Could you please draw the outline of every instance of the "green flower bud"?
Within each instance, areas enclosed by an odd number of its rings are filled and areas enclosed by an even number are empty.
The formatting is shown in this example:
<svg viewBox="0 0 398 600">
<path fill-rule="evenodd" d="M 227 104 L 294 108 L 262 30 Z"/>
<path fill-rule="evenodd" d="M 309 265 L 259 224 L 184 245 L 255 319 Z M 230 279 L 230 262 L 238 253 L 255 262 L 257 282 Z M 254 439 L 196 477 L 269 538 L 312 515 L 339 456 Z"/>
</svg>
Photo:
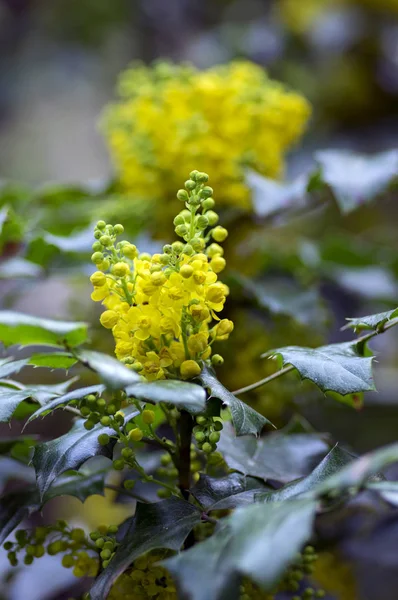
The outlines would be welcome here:
<svg viewBox="0 0 398 600">
<path fill-rule="evenodd" d="M 215 205 L 215 203 L 214 199 L 210 197 L 202 201 L 202 208 L 205 212 L 206 211 L 213 209 Z"/>
<path fill-rule="evenodd" d="M 169 454 L 165 454 L 161 457 L 160 461 L 163 466 L 166 466 L 170 464 L 171 460 L 171 456 Z"/>
<path fill-rule="evenodd" d="M 88 431 L 93 429 L 95 424 L 92 421 L 88 420 L 84 422 L 84 426 L 87 431 L 88 429 Z"/>
<path fill-rule="evenodd" d="M 103 416 L 100 421 L 103 426 L 109 426 L 111 422 L 111 418 L 108 416 Z"/>
<path fill-rule="evenodd" d="M 179 189 L 177 193 L 177 198 L 181 201 L 187 201 L 188 199 L 188 194 L 186 190 L 183 189 Z"/>
<path fill-rule="evenodd" d="M 109 526 L 108 531 L 111 534 L 115 534 L 117 533 L 119 529 L 118 526 L 114 525 L 110 525 L 112 526 Z"/>
<path fill-rule="evenodd" d="M 198 217 L 196 222 L 198 227 L 201 229 L 205 229 L 209 224 L 211 224 L 207 216 L 203 215 L 198 216 Z M 215 212 L 214 214 L 216 214 Z"/>
<path fill-rule="evenodd" d="M 209 436 L 209 442 L 213 444 L 215 444 L 219 441 L 220 437 L 220 435 L 218 432 L 214 431 Z"/>
<path fill-rule="evenodd" d="M 184 245 L 182 242 L 178 241 L 174 242 L 172 244 L 173 251 L 177 254 L 179 254 L 183 251 Z"/>
<path fill-rule="evenodd" d="M 203 199 L 204 198 L 210 198 L 213 194 L 213 188 L 212 188 L 209 186 L 204 186 L 200 193 Z"/>
<path fill-rule="evenodd" d="M 224 362 L 224 360 L 222 356 L 218 354 L 216 354 L 212 356 L 211 361 L 214 366 L 219 366 L 223 364 Z"/>
<path fill-rule="evenodd" d="M 206 442 L 202 445 L 202 449 L 204 453 L 209 454 L 213 451 L 213 448 L 211 444 L 207 442 Z"/>
<path fill-rule="evenodd" d="M 200 173 L 199 171 L 195 169 L 196 170 L 191 171 L 189 175 L 191 180 L 196 181 L 197 181 L 197 176 L 201 174 Z"/>
<path fill-rule="evenodd" d="M 100 555 L 103 560 L 105 560 L 110 559 L 112 552 L 108 549 L 104 549 L 106 550 L 101 551 Z"/>
<path fill-rule="evenodd" d="M 123 233 L 124 231 L 124 226 L 121 224 L 116 224 L 114 227 L 114 233 L 117 235 L 119 235 Z"/>
<path fill-rule="evenodd" d="M 102 262 L 104 259 L 104 255 L 100 252 L 97 251 L 92 254 L 91 259 L 94 264 L 98 264 Z"/>
<path fill-rule="evenodd" d="M 128 479 L 124 481 L 123 485 L 126 490 L 132 490 L 134 487 L 136 482 L 134 481 L 136 480 Z"/>
<path fill-rule="evenodd" d="M 197 424 L 202 426 L 207 424 L 207 418 L 203 416 L 199 415 L 201 416 L 197 416 L 196 419 Z"/>
<path fill-rule="evenodd" d="M 101 220 L 99 220 L 96 225 L 96 229 L 97 228 L 101 230 L 105 228 L 106 226 L 106 225 L 105 221 Z"/>
<path fill-rule="evenodd" d="M 183 217 L 185 222 L 190 222 L 191 218 L 191 213 L 188 209 L 184 209 L 178 214 Z"/>
<path fill-rule="evenodd" d="M 165 265 L 169 264 L 170 260 L 170 256 L 167 254 L 161 254 L 160 256 L 160 260 L 161 264 Z"/>
<path fill-rule="evenodd" d="M 176 234 L 181 237 L 185 236 L 188 232 L 188 229 L 186 225 L 184 224 L 180 225 L 178 225 L 175 229 Z"/>
<path fill-rule="evenodd" d="M 221 421 L 217 420 L 215 420 L 213 426 L 215 431 L 221 431 L 223 428 L 223 423 Z"/>
<path fill-rule="evenodd" d="M 106 247 L 110 246 L 112 243 L 111 237 L 108 235 L 102 235 L 100 239 L 101 244 Z"/>
<path fill-rule="evenodd" d="M 97 241 L 92 244 L 92 249 L 94 252 L 99 251 L 101 251 L 103 248 L 102 244 L 98 241 Z"/>
<path fill-rule="evenodd" d="M 220 226 L 216 226 L 211 232 L 211 234 L 213 238 L 217 242 L 222 242 L 226 239 L 228 235 L 228 231 L 224 228 Z"/>
<path fill-rule="evenodd" d="M 190 191 L 194 190 L 196 187 L 196 182 L 191 179 L 188 180 L 184 183 L 186 189 Z"/>
<path fill-rule="evenodd" d="M 218 223 L 219 219 L 219 215 L 215 212 L 211 210 L 209 210 L 206 214 L 206 216 L 208 220 L 210 226 L 214 226 Z"/>
<path fill-rule="evenodd" d="M 188 201 L 188 204 L 191 206 L 199 206 L 201 202 L 201 199 L 199 195 L 198 195 L 192 194 L 194 195 L 191 195 Z"/>
<path fill-rule="evenodd" d="M 168 254 L 168 255 L 172 254 L 173 250 L 172 246 L 169 244 L 167 244 L 163 246 L 163 253 Z"/>
<path fill-rule="evenodd" d="M 208 179 L 209 181 L 209 176 L 207 173 L 203 172 L 199 172 L 196 176 L 196 181 L 200 183 L 207 183 Z"/>
<path fill-rule="evenodd" d="M 82 406 L 80 410 L 82 416 L 86 417 L 87 416 L 91 413 L 91 409 L 86 406 Z"/>
<path fill-rule="evenodd" d="M 142 413 L 142 419 L 145 424 L 153 424 L 155 420 L 155 413 L 154 411 L 149 409 L 145 409 Z"/>
<path fill-rule="evenodd" d="M 127 258 L 131 259 L 132 260 L 138 256 L 138 251 L 135 245 L 133 244 L 128 243 L 124 245 L 123 244 L 122 251 L 123 255 Z"/>
<path fill-rule="evenodd" d="M 199 431 L 200 432 L 195 433 L 195 439 L 200 443 L 204 442 L 206 438 L 205 434 L 203 432 Z"/>
<path fill-rule="evenodd" d="M 191 242 L 192 248 L 193 248 L 195 252 L 199 252 L 203 250 L 205 247 L 205 243 L 204 239 L 199 237 L 195 237 Z"/>
<path fill-rule="evenodd" d="M 113 461 L 113 468 L 116 470 L 123 470 L 125 465 L 125 463 L 123 459 L 117 459 Z"/>
<path fill-rule="evenodd" d="M 128 447 L 126 447 L 122 449 L 121 454 L 123 458 L 127 459 L 131 457 L 134 453 L 132 449 Z"/>
<path fill-rule="evenodd" d="M 98 435 L 98 441 L 101 446 L 105 446 L 109 443 L 110 439 L 109 435 L 105 433 Z"/>
<path fill-rule="evenodd" d="M 184 219 L 181 215 L 178 215 L 174 218 L 173 223 L 176 226 L 180 225 L 184 225 L 185 224 L 185 220 Z"/>
<path fill-rule="evenodd" d="M 101 537 L 99 537 L 95 542 L 96 547 L 98 548 L 102 548 L 104 546 L 105 540 Z"/>
<path fill-rule="evenodd" d="M 183 254 L 185 254 L 189 256 L 192 256 L 194 254 L 194 250 L 191 244 L 186 244 L 183 251 Z"/>
</svg>

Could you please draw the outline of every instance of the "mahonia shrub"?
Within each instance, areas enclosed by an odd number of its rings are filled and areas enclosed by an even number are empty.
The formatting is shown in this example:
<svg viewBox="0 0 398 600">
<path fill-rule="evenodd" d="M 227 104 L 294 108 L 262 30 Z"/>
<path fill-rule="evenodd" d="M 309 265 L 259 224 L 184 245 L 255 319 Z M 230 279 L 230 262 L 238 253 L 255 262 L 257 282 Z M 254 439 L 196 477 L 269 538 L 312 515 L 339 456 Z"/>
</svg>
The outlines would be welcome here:
<svg viewBox="0 0 398 600">
<path fill-rule="evenodd" d="M 325 597 L 325 557 L 336 555 L 328 551 L 318 521 L 331 514 L 333 528 L 352 500 L 367 489 L 388 500 L 393 489 L 373 476 L 398 459 L 397 443 L 358 458 L 297 418 L 281 432 L 264 432 L 272 423 L 237 397 L 294 371 L 340 401 L 355 407 L 366 391 L 374 390 L 369 340 L 398 324 L 398 309 L 350 320 L 346 327 L 361 332 L 354 340 L 313 348 L 289 345 L 266 353 L 279 361 L 280 368 L 266 378 L 231 393 L 217 378 L 216 367 L 224 362 L 221 355 L 213 353 L 213 344 L 227 341 L 234 328 L 232 321 L 220 318 L 229 288 L 217 279 L 225 264 L 221 244 L 229 233 L 220 225 L 207 173 L 194 170 L 176 196 L 185 205 L 173 221 L 179 240 L 164 246 L 162 254 L 142 254 L 129 240 L 118 240 L 124 226 L 97 221 L 92 259 L 97 269 L 91 276 L 93 300 L 104 304 L 100 323 L 114 335 L 116 358 L 82 346 L 88 341 L 86 323 L 42 319 L 10 311 L 0 311 L 0 338 L 5 346 L 18 344 L 26 347 L 23 358 L 5 357 L 0 363 L 0 422 L 26 420 L 28 424 L 61 408 L 74 419 L 69 430 L 49 441 L 38 441 L 35 437 L 19 436 L 1 445 L 6 459 L 4 480 L 15 480 L 0 498 L 0 538 L 12 567 L 32 564 L 46 555 L 59 556 L 63 566 L 83 580 L 80 600 L 221 600 L 311 600 Z M 83 501 L 108 489 L 127 500 L 132 513 L 124 522 L 100 524 L 91 532 L 62 520 L 30 526 L 29 517 L 52 499 L 68 494 Z M 29 366 L 75 370 L 76 377 L 54 385 L 19 382 L 10 377 Z M 355 592 L 350 571 L 343 570 L 348 586 Z M 87 386 L 88 372 L 101 381 Z M 48 347 L 45 353 L 36 351 L 41 344 Z"/>
<path fill-rule="evenodd" d="M 250 193 L 244 178 L 246 168 L 251 168 L 266 176 L 278 178 L 283 171 L 285 153 L 301 136 L 310 114 L 309 104 L 300 94 L 288 90 L 281 84 L 270 79 L 262 68 L 248 61 L 238 61 L 201 71 L 190 65 L 177 65 L 167 62 L 160 62 L 151 67 L 136 64 L 121 75 L 119 86 L 120 101 L 107 109 L 104 119 L 104 127 L 118 177 L 124 189 L 145 200 L 158 200 L 162 211 L 167 211 L 166 197 L 172 198 L 183 176 L 198 164 L 212 173 L 212 181 L 218 192 L 219 203 L 247 209 L 251 207 Z"/>
</svg>

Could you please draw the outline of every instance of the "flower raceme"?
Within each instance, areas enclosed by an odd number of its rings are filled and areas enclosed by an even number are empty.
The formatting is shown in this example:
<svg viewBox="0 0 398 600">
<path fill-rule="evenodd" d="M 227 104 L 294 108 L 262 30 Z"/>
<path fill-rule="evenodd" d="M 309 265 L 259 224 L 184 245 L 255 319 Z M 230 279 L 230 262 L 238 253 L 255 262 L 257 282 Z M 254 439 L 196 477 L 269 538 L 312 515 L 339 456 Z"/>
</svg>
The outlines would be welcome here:
<svg viewBox="0 0 398 600">
<path fill-rule="evenodd" d="M 219 203 L 247 209 L 251 206 L 249 190 L 244 181 L 245 169 L 251 168 L 268 177 L 277 178 L 282 174 L 285 152 L 301 137 L 310 113 L 310 106 L 302 96 L 286 89 L 283 85 L 270 79 L 261 67 L 248 61 L 238 61 L 200 71 L 189 65 L 177 65 L 167 62 L 160 62 L 151 67 L 136 65 L 122 74 L 119 87 L 120 101 L 108 108 L 104 120 L 104 128 L 120 182 L 125 190 L 141 199 L 162 201 L 163 215 L 168 211 L 162 199 L 176 189 L 182 176 L 198 164 L 210 172 L 214 172 L 213 184 L 223 192 Z"/>
<path fill-rule="evenodd" d="M 193 170 L 184 188 L 178 191 L 177 196 L 186 206 L 174 219 L 175 231 L 182 240 L 163 247 L 163 253 L 153 254 L 140 254 L 134 245 L 126 241 L 116 242 L 117 236 L 124 232 L 122 225 L 109 225 L 100 220 L 95 228 L 92 260 L 99 269 L 90 277 L 94 288 L 91 299 L 102 302 L 106 309 L 100 317 L 101 324 L 112 331 L 116 344 L 115 350 L 117 358 L 149 380 L 168 378 L 179 378 L 188 379 L 199 375 L 204 361 L 218 365 L 223 363 L 222 357 L 217 354 L 212 355 L 213 342 L 227 340 L 233 329 L 232 321 L 217 316 L 222 311 L 228 292 L 227 286 L 218 280 L 218 275 L 225 267 L 222 247 L 218 244 L 226 239 L 228 233 L 226 229 L 218 225 L 218 216 L 214 209 L 213 189 L 207 185 L 209 175 Z"/>
</svg>

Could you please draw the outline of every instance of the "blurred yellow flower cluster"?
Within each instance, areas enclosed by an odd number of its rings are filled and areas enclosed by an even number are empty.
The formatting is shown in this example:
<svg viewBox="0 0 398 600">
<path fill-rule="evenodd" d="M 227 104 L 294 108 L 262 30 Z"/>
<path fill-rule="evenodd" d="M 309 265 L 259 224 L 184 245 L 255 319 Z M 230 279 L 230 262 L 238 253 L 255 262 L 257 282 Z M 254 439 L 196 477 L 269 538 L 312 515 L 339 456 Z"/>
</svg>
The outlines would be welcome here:
<svg viewBox="0 0 398 600">
<path fill-rule="evenodd" d="M 280 83 L 270 80 L 263 68 L 247 61 L 241 61 L 200 71 L 189 65 L 176 65 L 166 62 L 157 63 L 152 67 L 134 66 L 122 74 L 119 86 L 120 101 L 107 109 L 104 120 L 104 126 L 119 179 L 124 189 L 144 199 L 164 201 L 165 195 L 172 195 L 183 175 L 197 165 L 213 173 L 213 182 L 222 192 L 219 202 L 247 209 L 251 206 L 249 191 L 244 180 L 245 168 L 251 168 L 266 176 L 277 178 L 282 174 L 285 153 L 302 134 L 310 114 L 309 104 L 303 97 L 284 88 Z"/>
<path fill-rule="evenodd" d="M 223 309 L 228 289 L 216 276 L 225 266 L 222 247 L 218 244 L 228 236 L 227 230 L 217 224 L 219 215 L 213 210 L 215 203 L 212 197 L 213 190 L 207 185 L 208 175 L 194 170 L 185 184 L 185 189 L 179 190 L 177 196 L 186 206 L 174 219 L 175 231 L 183 240 L 164 246 L 161 254 L 139 254 L 135 246 L 126 241 L 116 243 L 116 238 L 124 231 L 121 225 L 107 225 L 103 220 L 97 223 L 92 259 L 98 270 L 90 277 L 94 288 L 92 299 L 103 303 L 106 308 L 100 319 L 103 326 L 112 330 L 116 343 L 116 356 L 127 365 L 139 372 L 148 380 L 171 378 L 188 379 L 199 375 L 204 361 L 210 361 L 213 342 L 227 339 L 233 328 L 233 323 L 227 319 L 220 320 L 217 314 Z M 216 353 L 211 359 L 213 365 L 221 364 L 224 360 Z"/>
</svg>

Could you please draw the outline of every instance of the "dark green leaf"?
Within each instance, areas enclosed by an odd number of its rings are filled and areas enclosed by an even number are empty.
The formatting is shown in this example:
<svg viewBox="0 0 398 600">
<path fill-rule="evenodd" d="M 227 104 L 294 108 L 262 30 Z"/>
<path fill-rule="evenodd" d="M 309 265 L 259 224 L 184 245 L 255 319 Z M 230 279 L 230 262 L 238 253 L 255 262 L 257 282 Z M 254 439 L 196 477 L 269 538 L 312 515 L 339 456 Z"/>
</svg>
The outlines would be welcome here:
<svg viewBox="0 0 398 600">
<path fill-rule="evenodd" d="M 16 312 L 8 311 L 0 311 L 0 341 L 7 346 L 15 344 L 22 345 L 42 344 L 43 345 L 57 345 L 66 343 L 70 346 L 78 346 L 87 340 L 87 324 L 80 322 L 66 322 L 40 318 Z"/>
<path fill-rule="evenodd" d="M 76 400 L 79 400 L 90 394 L 101 394 L 104 390 L 104 385 L 95 385 L 74 390 L 64 395 L 59 396 L 55 398 L 51 401 L 47 403 L 36 411 L 35 413 L 31 415 L 27 422 L 30 422 L 40 416 L 43 416 Z"/>
<path fill-rule="evenodd" d="M 369 156 L 362 155 L 340 150 L 328 150 L 316 153 L 316 159 L 321 167 L 323 179 L 330 187 L 342 212 L 347 213 L 370 201 L 386 190 L 397 176 L 398 170 L 398 150 L 393 150 Z"/>
<path fill-rule="evenodd" d="M 272 489 L 266 487 L 262 482 L 257 479 L 249 477 L 236 473 L 232 473 L 224 477 L 212 477 L 202 474 L 199 480 L 191 490 L 192 495 L 199 501 L 202 506 L 208 510 L 229 509 L 253 503 L 255 494 Z"/>
<path fill-rule="evenodd" d="M 346 490 L 353 487 L 361 487 L 369 478 L 393 463 L 398 462 L 398 443 L 394 443 L 364 455 L 352 462 L 322 483 L 317 489 L 318 494 L 331 493 Z"/>
<path fill-rule="evenodd" d="M 324 324 L 327 318 L 327 314 L 318 290 L 314 288 L 301 288 L 294 280 L 280 277 L 268 277 L 264 282 L 258 281 L 254 281 L 239 274 L 233 276 L 253 298 L 254 297 L 259 306 L 268 310 L 274 314 L 286 315 L 305 325 L 312 325 L 315 323 Z"/>
<path fill-rule="evenodd" d="M 128 386 L 125 390 L 128 396 L 132 396 L 138 399 L 156 403 L 162 402 L 174 404 L 180 408 L 184 408 L 193 414 L 203 412 L 206 405 L 206 394 L 203 388 L 199 385 L 177 380 L 163 380 L 144 383 L 139 383 Z"/>
<path fill-rule="evenodd" d="M 204 387 L 208 389 L 210 395 L 209 399 L 214 398 L 220 400 L 222 404 L 228 407 L 231 413 L 232 421 L 236 431 L 236 435 L 240 436 L 248 434 L 258 435 L 266 424 L 272 425 L 270 421 L 246 404 L 237 398 L 220 383 L 213 373 L 205 366 L 199 378 Z"/>
<path fill-rule="evenodd" d="M 76 497 L 83 502 L 89 496 L 95 494 L 103 494 L 106 471 L 103 469 L 97 472 L 88 470 L 76 473 L 60 478 L 46 493 L 42 498 L 36 486 L 30 486 L 26 489 L 11 492 L 3 496 L 0 501 L 0 543 L 2 543 L 6 538 L 18 525 L 22 521 L 33 513 L 39 510 L 48 501 L 55 497 L 63 495 L 68 495 Z"/>
<path fill-rule="evenodd" d="M 46 367 L 52 369 L 62 368 L 66 370 L 73 366 L 78 361 L 75 357 L 68 353 L 64 352 L 56 352 L 54 353 L 37 353 L 32 355 L 28 360 L 29 364 L 38 367 Z"/>
<path fill-rule="evenodd" d="M 222 433 L 218 448 L 223 455 L 229 467 L 244 474 L 263 479 L 272 479 L 283 482 L 288 482 L 308 474 L 325 455 L 329 451 L 329 447 L 319 434 L 300 434 L 284 435 L 280 433 L 271 433 L 264 438 L 258 439 L 248 436 L 236 438 L 226 425 Z"/>
<path fill-rule="evenodd" d="M 86 366 L 97 373 L 104 383 L 107 388 L 114 390 L 121 390 L 132 384 L 136 383 L 140 381 L 140 377 L 136 372 L 129 369 L 118 360 L 108 355 L 99 352 L 88 350 L 79 350 L 76 355 L 81 362 Z"/>
<path fill-rule="evenodd" d="M 398 316 L 398 307 L 397 309 L 358 318 L 348 318 L 347 321 L 349 321 L 342 329 L 344 330 L 350 328 L 354 329 L 355 331 L 359 330 L 372 330 L 381 331 L 386 323 L 392 319 Z"/>
<path fill-rule="evenodd" d="M 171 571 L 177 581 L 182 596 L 195 600 L 237 600 L 239 596 L 239 580 L 242 575 L 247 576 L 268 592 L 281 577 L 298 552 L 311 535 L 316 503 L 312 500 L 306 499 L 265 505 L 257 504 L 237 509 L 232 515 L 223 520 L 221 527 L 215 534 L 205 541 L 184 552 L 163 562 L 167 569 Z"/>
<path fill-rule="evenodd" d="M 9 422 L 19 405 L 25 400 L 30 399 L 34 400 L 31 389 L 27 388 L 23 390 L 17 390 L 9 388 L 4 387 L 0 389 L 0 422 Z"/>
<path fill-rule="evenodd" d="M 350 394 L 358 392 L 375 390 L 372 373 L 372 357 L 364 357 L 359 353 L 355 341 L 336 344 L 332 344 L 316 348 L 311 348 L 295 346 L 289 346 L 277 349 L 266 354 L 273 357 L 280 355 L 283 361 L 283 365 L 291 365 L 295 367 L 302 378 L 311 380 L 323 391 L 334 391 L 342 395 Z"/>
<path fill-rule="evenodd" d="M 319 484 L 351 462 L 354 458 L 353 456 L 336 445 L 327 455 L 314 470 L 314 471 L 307 476 L 298 480 L 293 481 L 278 489 L 268 492 L 256 494 L 255 499 L 262 502 L 276 502 L 288 500 L 298 496 L 308 494 L 314 490 Z"/>
<path fill-rule="evenodd" d="M 138 503 L 135 516 L 128 520 L 128 528 L 120 545 L 110 563 L 97 579 L 90 591 L 90 600 L 102 600 L 106 598 L 113 583 L 122 572 L 139 556 L 151 550 L 163 548 L 178 551 L 191 530 L 201 519 L 201 512 L 190 503 L 176 498 L 171 499 L 152 504 L 144 504 Z"/>
</svg>

